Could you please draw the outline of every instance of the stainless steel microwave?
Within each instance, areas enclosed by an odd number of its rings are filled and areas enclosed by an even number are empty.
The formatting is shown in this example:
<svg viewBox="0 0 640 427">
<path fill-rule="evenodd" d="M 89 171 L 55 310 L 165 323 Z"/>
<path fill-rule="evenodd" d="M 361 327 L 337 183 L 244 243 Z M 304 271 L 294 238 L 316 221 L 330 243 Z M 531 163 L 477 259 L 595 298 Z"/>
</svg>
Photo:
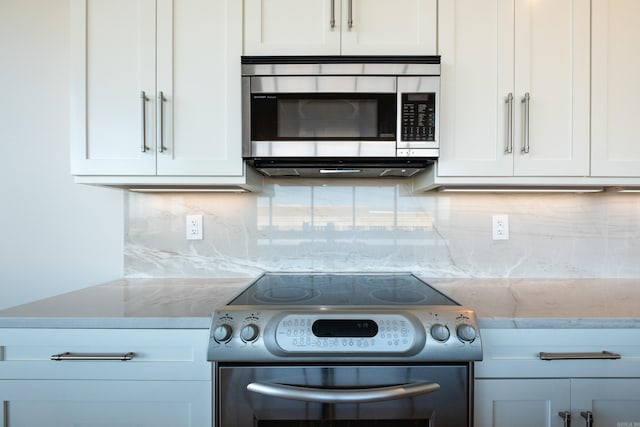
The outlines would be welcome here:
<svg viewBox="0 0 640 427">
<path fill-rule="evenodd" d="M 294 176 L 354 176 L 369 177 L 410 176 L 420 171 L 439 156 L 440 56 L 340 56 L 244 57 L 242 61 L 243 158 L 265 175 L 277 177 Z"/>
</svg>

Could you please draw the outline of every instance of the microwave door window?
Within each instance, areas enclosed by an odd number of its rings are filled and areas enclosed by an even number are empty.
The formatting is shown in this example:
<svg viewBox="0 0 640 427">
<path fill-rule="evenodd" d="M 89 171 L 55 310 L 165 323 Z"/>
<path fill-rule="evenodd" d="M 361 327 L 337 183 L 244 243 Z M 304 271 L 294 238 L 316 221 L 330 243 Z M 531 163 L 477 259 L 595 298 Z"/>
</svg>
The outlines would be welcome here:
<svg viewBox="0 0 640 427">
<path fill-rule="evenodd" d="M 314 140 L 347 139 L 375 139 L 378 135 L 378 103 L 376 99 L 278 99 L 277 139 L 310 139 Z"/>
</svg>

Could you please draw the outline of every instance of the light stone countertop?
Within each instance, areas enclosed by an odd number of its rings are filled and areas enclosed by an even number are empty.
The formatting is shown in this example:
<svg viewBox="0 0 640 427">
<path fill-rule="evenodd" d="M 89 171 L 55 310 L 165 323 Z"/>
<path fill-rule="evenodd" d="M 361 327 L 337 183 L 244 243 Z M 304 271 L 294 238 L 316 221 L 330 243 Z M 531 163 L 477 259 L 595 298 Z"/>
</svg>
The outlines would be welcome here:
<svg viewBox="0 0 640 427">
<path fill-rule="evenodd" d="M 227 302 L 253 280 L 252 278 L 232 279 L 122 279 L 10 308 L 0 311 L 0 327 L 51 328 L 140 328 L 203 329 L 209 328 L 211 315 L 214 308 Z M 448 279 L 422 278 L 434 287 L 463 305 L 475 310 L 482 328 L 640 328 L 640 279 Z"/>
<path fill-rule="evenodd" d="M 481 328 L 640 328 L 640 279 L 430 279 L 424 279 L 429 283 L 458 302 L 473 309 L 478 317 Z"/>
</svg>

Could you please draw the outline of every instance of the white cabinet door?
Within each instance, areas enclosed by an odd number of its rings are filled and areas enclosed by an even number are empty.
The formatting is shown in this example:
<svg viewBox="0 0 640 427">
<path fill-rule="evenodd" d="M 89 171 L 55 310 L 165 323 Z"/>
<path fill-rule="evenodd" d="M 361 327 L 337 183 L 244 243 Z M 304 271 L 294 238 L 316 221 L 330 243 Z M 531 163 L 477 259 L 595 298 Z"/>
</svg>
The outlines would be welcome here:
<svg viewBox="0 0 640 427">
<path fill-rule="evenodd" d="M 514 148 L 515 174 L 522 176 L 585 176 L 589 175 L 590 47 L 590 0 L 515 0 L 515 86 L 514 93 L 516 106 L 514 139 L 518 142 Z M 530 97 L 529 103 L 528 126 L 525 105 L 522 101 L 527 93 Z M 528 149 L 526 140 L 528 134 Z"/>
<path fill-rule="evenodd" d="M 440 51 L 442 56 L 441 155 L 438 164 L 438 175 L 443 176 L 584 176 L 589 174 L 589 0 L 542 0 L 534 2 L 522 0 L 454 0 L 439 5 Z M 528 117 L 522 101 L 528 93 Z"/>
<path fill-rule="evenodd" d="M 427 55 L 436 53 L 437 19 L 437 0 L 245 0 L 244 25 L 244 55 Z"/>
<path fill-rule="evenodd" d="M 538 427 L 542 426 L 553 427 L 563 427 L 563 419 L 557 414 L 570 410 L 570 382 L 566 379 L 504 379 L 499 380 L 489 379 L 475 381 L 475 406 L 474 427 Z"/>
<path fill-rule="evenodd" d="M 155 82 L 155 0 L 72 0 L 71 7 L 72 74 L 71 85 L 71 170 L 73 174 L 138 174 L 147 175 L 155 173 Z M 144 92 L 147 97 L 146 101 L 140 96 Z"/>
<path fill-rule="evenodd" d="M 342 20 L 341 27 L 342 31 L 341 54 L 346 55 L 428 55 L 436 53 L 437 20 L 437 0 L 342 0 Z"/>
<path fill-rule="evenodd" d="M 573 379 L 571 395 L 572 405 L 572 417 L 575 422 L 574 425 L 586 425 L 586 413 L 590 411 L 594 426 L 634 427 L 640 425 L 640 380 L 636 379 Z"/>
<path fill-rule="evenodd" d="M 199 427 L 211 425 L 211 388 L 209 382 L 201 381 L 59 381 L 41 380 L 19 381 L 0 381 L 0 390 L 4 398 L 3 412 L 6 426 L 21 427 L 53 426 L 58 427 L 103 427 L 107 426 L 130 427 Z"/>
<path fill-rule="evenodd" d="M 241 114 L 240 57 L 242 49 L 242 3 L 236 0 L 158 0 L 157 87 L 158 112 L 157 117 L 157 174 L 162 176 L 179 175 L 220 175 L 243 175 L 243 166 L 241 148 Z"/>
<path fill-rule="evenodd" d="M 340 41 L 341 15 L 340 0 L 244 0 L 244 55 L 338 55 L 340 51 Z"/>
<path fill-rule="evenodd" d="M 636 177 L 640 176 L 640 145 L 636 126 L 640 115 L 640 78 L 640 56 L 637 49 L 640 44 L 640 3 L 636 0 L 592 0 L 592 27 L 592 139 L 591 172 L 593 176 L 621 176 Z"/>
<path fill-rule="evenodd" d="M 514 70 L 513 47 L 514 39 L 513 16 L 513 2 L 496 0 L 457 0 L 441 2 L 439 6 L 439 46 L 441 57 L 441 102 L 440 129 L 441 141 L 438 174 L 442 176 L 511 176 L 513 172 L 513 155 L 505 150 L 510 142 L 507 127 L 509 109 L 506 102 L 509 94 L 513 95 Z"/>
</svg>

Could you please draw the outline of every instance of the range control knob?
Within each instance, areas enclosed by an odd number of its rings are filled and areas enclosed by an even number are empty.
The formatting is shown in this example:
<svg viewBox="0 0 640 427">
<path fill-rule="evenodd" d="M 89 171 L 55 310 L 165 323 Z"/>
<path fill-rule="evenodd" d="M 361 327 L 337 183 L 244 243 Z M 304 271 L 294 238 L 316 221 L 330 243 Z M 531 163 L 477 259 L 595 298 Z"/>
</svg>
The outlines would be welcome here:
<svg viewBox="0 0 640 427">
<path fill-rule="evenodd" d="M 259 334 L 259 328 L 257 325 L 253 324 L 246 324 L 241 330 L 240 335 L 242 340 L 246 342 L 250 342 L 256 340 Z"/>
<path fill-rule="evenodd" d="M 457 334 L 461 341 L 470 342 L 474 341 L 477 335 L 476 330 L 470 325 L 466 324 L 462 324 L 457 327 Z"/>
<path fill-rule="evenodd" d="M 232 329 L 230 325 L 226 324 L 222 324 L 217 326 L 214 330 L 212 335 L 214 340 L 219 343 L 228 341 L 232 335 Z"/>
<path fill-rule="evenodd" d="M 450 332 L 447 326 L 437 323 L 431 327 L 430 332 L 433 338 L 438 341 L 443 342 L 447 341 L 448 340 L 450 336 Z"/>
</svg>

